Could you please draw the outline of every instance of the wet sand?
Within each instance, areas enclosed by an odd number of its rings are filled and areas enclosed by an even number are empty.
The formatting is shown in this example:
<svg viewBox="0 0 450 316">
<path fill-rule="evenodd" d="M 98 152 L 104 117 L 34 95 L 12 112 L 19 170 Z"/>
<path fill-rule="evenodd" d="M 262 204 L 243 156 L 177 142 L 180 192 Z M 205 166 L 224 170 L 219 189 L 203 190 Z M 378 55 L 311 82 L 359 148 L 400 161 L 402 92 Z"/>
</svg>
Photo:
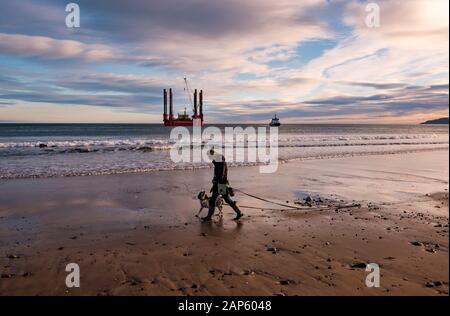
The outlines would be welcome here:
<svg viewBox="0 0 450 316">
<path fill-rule="evenodd" d="M 244 191 L 301 208 L 297 210 L 270 210 L 266 208 L 279 208 L 237 193 L 238 204 L 253 207 L 244 209 L 245 217 L 239 222 L 232 221 L 233 211 L 225 205 L 223 220 L 215 219 L 214 223 L 202 223 L 194 216 L 200 207 L 195 195 L 202 189 L 209 189 L 212 170 L 180 171 L 68 178 L 0 180 L 0 295 L 448 295 L 448 163 L 449 153 L 444 150 L 418 153 L 301 161 L 280 165 L 277 174 L 260 174 L 257 167 L 231 168 L 230 173 L 231 185 Z M 68 289 L 65 285 L 66 265 L 73 262 L 79 264 L 81 271 L 81 287 Z M 380 288 L 368 288 L 365 284 L 365 263 L 377 263 L 381 270 Z M 306 195 L 323 200 L 310 208 L 302 202 Z M 339 207 L 357 204 L 361 207 Z"/>
</svg>

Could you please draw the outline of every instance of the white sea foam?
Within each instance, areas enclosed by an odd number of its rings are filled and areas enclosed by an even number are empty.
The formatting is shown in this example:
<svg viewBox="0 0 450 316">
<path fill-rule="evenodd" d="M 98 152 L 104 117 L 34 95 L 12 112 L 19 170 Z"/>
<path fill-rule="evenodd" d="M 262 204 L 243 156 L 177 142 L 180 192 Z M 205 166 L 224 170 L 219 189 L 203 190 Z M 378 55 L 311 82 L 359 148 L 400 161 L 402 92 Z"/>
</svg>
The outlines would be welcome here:
<svg viewBox="0 0 450 316">
<path fill-rule="evenodd" d="M 281 134 L 279 140 L 280 146 L 295 146 L 302 147 L 307 145 L 312 146 L 360 145 L 360 146 L 378 144 L 401 144 L 418 143 L 427 144 L 434 143 L 436 144 L 448 142 L 448 135 L 425 134 L 407 135 L 314 135 L 300 136 L 288 134 Z M 121 148 L 133 150 L 145 146 L 149 146 L 153 149 L 169 149 L 173 148 L 175 141 L 168 139 L 132 139 L 128 138 L 122 139 L 88 139 L 56 140 L 17 141 L 15 142 L 8 141 L 4 142 L 0 142 L 0 149 L 25 148 L 80 148 L 84 147 L 97 148 Z M 188 142 L 184 145 L 191 145 Z"/>
<path fill-rule="evenodd" d="M 0 178 L 19 178 L 98 175 L 169 170 L 187 170 L 199 168 L 209 168 L 210 164 L 202 163 L 193 164 L 173 163 L 170 159 L 169 150 L 176 144 L 166 136 L 162 135 L 155 137 L 125 137 L 120 135 L 112 137 L 49 137 L 18 137 L 0 138 Z M 280 133 L 278 146 L 279 152 L 279 158 L 282 163 L 294 160 L 311 159 L 318 159 L 378 154 L 389 154 L 433 150 L 448 150 L 449 140 L 448 132 L 432 133 L 323 133 Z M 232 166 L 254 165 L 259 163 L 245 162 L 230 164 Z M 192 146 L 189 142 L 181 146 Z"/>
</svg>

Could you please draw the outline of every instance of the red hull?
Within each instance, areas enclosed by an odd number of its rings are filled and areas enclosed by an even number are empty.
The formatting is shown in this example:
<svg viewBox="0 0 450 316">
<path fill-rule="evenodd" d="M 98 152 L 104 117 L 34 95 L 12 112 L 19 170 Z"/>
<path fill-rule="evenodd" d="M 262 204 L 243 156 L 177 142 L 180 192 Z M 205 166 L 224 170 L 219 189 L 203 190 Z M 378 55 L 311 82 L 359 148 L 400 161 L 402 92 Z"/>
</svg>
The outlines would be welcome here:
<svg viewBox="0 0 450 316">
<path fill-rule="evenodd" d="M 199 105 L 200 113 L 196 110 L 198 109 L 197 104 L 197 90 L 195 90 L 194 97 L 194 103 L 193 101 L 194 109 L 194 113 L 191 118 L 186 114 L 186 108 L 183 115 L 178 114 L 178 118 L 174 118 L 173 111 L 173 98 L 172 89 L 169 89 L 169 114 L 167 114 L 167 91 L 165 88 L 163 91 L 163 97 L 164 111 L 163 118 L 164 126 L 204 126 L 203 117 L 203 92 L 204 91 L 200 90 L 199 101 Z"/>
<path fill-rule="evenodd" d="M 174 119 L 176 120 L 164 120 L 164 126 L 193 126 L 193 120 L 178 120 Z M 205 125 L 204 124 L 202 120 L 201 122 L 201 126 Z"/>
</svg>

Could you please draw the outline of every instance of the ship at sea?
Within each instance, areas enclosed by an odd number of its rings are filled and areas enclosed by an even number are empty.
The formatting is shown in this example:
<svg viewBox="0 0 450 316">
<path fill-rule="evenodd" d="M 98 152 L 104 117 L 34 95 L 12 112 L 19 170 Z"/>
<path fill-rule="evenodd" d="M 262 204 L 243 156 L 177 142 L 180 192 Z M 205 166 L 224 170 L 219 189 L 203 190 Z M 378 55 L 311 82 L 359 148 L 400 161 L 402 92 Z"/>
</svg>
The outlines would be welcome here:
<svg viewBox="0 0 450 316">
<path fill-rule="evenodd" d="M 279 126 L 282 124 L 279 122 L 279 118 L 278 118 L 275 113 L 274 119 L 273 117 L 269 125 L 272 126 Z"/>
<path fill-rule="evenodd" d="M 173 96 L 172 89 L 169 89 L 169 94 L 165 88 L 163 91 L 164 112 L 163 117 L 164 126 L 204 126 L 203 109 L 203 92 L 201 89 L 198 93 L 196 88 L 193 93 L 192 90 L 186 78 L 184 78 L 185 84 L 185 90 L 188 95 L 191 107 L 192 107 L 193 113 L 191 118 L 186 112 L 186 107 L 183 113 L 179 113 L 177 118 L 174 117 L 173 110 Z M 169 100 L 169 113 L 167 113 L 167 104 Z M 193 96 L 193 102 L 192 99 L 192 94 Z"/>
</svg>

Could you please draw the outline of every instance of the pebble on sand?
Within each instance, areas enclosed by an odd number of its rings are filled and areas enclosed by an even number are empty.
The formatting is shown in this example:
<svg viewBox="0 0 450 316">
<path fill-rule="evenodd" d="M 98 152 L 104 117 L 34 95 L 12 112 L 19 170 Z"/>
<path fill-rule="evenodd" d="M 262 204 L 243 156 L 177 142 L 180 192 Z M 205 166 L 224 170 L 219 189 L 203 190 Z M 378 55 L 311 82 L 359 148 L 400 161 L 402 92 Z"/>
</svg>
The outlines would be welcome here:
<svg viewBox="0 0 450 316">
<path fill-rule="evenodd" d="M 355 263 L 351 265 L 351 268 L 365 269 L 366 267 L 366 263 L 360 262 L 356 263 Z"/>
<path fill-rule="evenodd" d="M 444 284 L 440 281 L 430 281 L 426 283 L 425 286 L 429 288 L 438 287 L 443 285 Z"/>
</svg>

